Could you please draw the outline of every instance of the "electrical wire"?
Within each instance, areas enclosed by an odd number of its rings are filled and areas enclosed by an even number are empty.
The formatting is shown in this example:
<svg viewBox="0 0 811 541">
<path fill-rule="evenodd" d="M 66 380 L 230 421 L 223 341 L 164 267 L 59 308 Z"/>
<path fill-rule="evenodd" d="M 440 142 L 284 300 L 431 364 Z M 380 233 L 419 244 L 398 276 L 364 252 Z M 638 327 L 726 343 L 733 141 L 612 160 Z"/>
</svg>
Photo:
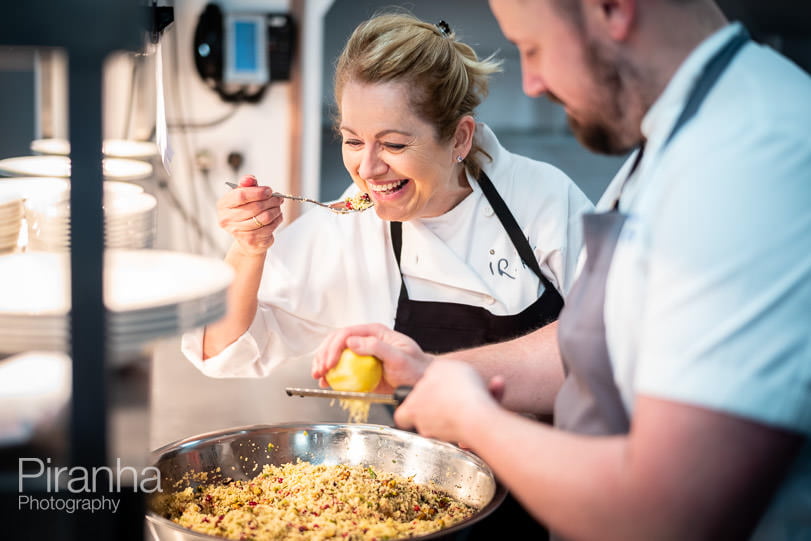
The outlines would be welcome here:
<svg viewBox="0 0 811 541">
<path fill-rule="evenodd" d="M 195 188 L 199 183 L 198 171 L 195 166 L 194 159 L 195 154 L 194 150 L 195 146 L 191 129 L 181 129 L 181 141 L 184 147 L 187 166 L 189 170 L 189 177 L 192 184 L 191 195 L 191 209 L 195 216 L 200 216 L 200 207 L 199 192 Z M 187 118 L 185 104 L 182 98 L 183 94 L 180 90 L 181 84 L 179 73 L 180 62 L 179 43 L 179 36 L 173 31 L 171 43 L 171 55 L 174 68 L 170 73 L 172 74 L 174 101 L 181 118 Z M 235 114 L 238 107 L 234 106 L 226 115 L 214 121 L 206 123 L 208 127 L 212 127 L 223 122 Z M 202 253 L 202 241 L 205 237 L 201 233 L 203 228 L 197 227 L 199 243 L 198 248 Z M 224 250 L 213 244 L 218 253 L 225 254 Z M 180 123 L 191 126 L 191 123 Z"/>
<path fill-rule="evenodd" d="M 222 251 L 221 247 L 217 242 L 186 209 L 175 192 L 169 184 L 168 180 L 163 180 L 158 182 L 158 189 L 165 192 L 171 205 L 182 219 L 196 234 L 198 239 L 204 239 L 212 249 L 218 252 Z M 131 78 L 127 103 L 127 109 L 124 120 L 123 139 L 129 139 L 132 118 L 135 112 L 135 96 L 137 92 L 138 75 L 142 68 L 145 56 L 140 55 L 133 55 L 130 59 L 132 63 Z M 148 140 L 154 139 L 156 129 L 153 124 L 153 129 Z"/>
<path fill-rule="evenodd" d="M 128 94 L 122 133 L 122 139 L 126 140 L 130 138 L 130 133 L 131 121 L 134 110 L 135 97 L 138 71 L 140 61 L 136 55 L 129 56 L 132 64 L 131 73 L 131 77 Z"/>
<path fill-rule="evenodd" d="M 187 130 L 191 130 L 206 129 L 215 127 L 225 122 L 235 115 L 239 107 L 234 105 L 227 113 L 216 119 L 204 122 L 194 123 L 167 123 L 167 128 L 171 130 L 176 130 L 180 131 Z"/>
<path fill-rule="evenodd" d="M 188 245 L 191 250 L 200 254 L 202 241 L 202 227 L 193 216 L 200 216 L 199 207 L 193 187 L 195 170 L 189 166 L 188 177 L 192 183 L 191 195 L 190 199 L 191 209 L 187 209 L 168 182 L 164 189 L 170 197 L 173 205 L 180 216 L 192 228 L 186 228 Z M 167 82 L 171 80 L 168 86 L 170 87 L 174 105 L 182 119 L 184 116 L 182 102 L 178 88 L 179 81 L 175 75 L 179 69 L 179 58 L 177 41 L 179 29 L 175 29 L 175 32 L 164 33 L 164 44 L 168 40 L 168 55 L 171 65 L 169 70 L 164 69 L 164 75 L 173 74 L 163 80 Z M 181 137 L 181 144 L 185 145 L 186 141 Z M 190 233 L 197 233 L 196 237 Z"/>
<path fill-rule="evenodd" d="M 224 253 L 221 247 L 215 239 L 206 231 L 195 217 L 189 214 L 176 194 L 168 182 L 161 182 L 158 186 L 160 190 L 164 191 L 169 198 L 170 203 L 180 216 L 194 231 L 197 235 L 199 239 L 205 240 L 212 249 L 219 253 Z"/>
</svg>

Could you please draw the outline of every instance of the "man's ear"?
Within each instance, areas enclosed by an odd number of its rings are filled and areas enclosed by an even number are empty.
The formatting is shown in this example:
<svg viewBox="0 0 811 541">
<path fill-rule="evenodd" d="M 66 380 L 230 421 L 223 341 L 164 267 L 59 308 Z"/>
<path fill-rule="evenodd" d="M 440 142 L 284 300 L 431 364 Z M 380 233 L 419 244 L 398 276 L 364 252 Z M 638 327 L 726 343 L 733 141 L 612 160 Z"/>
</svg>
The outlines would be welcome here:
<svg viewBox="0 0 811 541">
<path fill-rule="evenodd" d="M 635 21 L 637 14 L 636 0 L 585 0 L 587 17 L 591 19 L 590 23 L 599 28 L 605 35 L 618 42 L 626 41 Z"/>
<path fill-rule="evenodd" d="M 476 127 L 476 123 L 473 117 L 469 115 L 464 115 L 459 121 L 454 136 L 454 158 L 459 155 L 466 158 L 470 151 Z"/>
</svg>

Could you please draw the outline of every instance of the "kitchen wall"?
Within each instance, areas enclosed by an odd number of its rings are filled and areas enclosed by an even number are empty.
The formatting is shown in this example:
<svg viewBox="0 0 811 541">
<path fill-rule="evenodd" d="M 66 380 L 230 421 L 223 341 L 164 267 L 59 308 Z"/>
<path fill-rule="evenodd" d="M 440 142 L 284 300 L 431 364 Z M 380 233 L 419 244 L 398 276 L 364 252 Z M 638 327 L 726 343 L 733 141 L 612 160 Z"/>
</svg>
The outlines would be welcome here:
<svg viewBox="0 0 811 541">
<path fill-rule="evenodd" d="M 166 118 L 169 128 L 169 142 L 174 152 L 170 173 L 159 167 L 157 182 L 166 182 L 166 188 L 158 190 L 160 201 L 159 247 L 163 247 L 221 257 L 229 244 L 229 237 L 216 225 L 215 202 L 226 189 L 223 182 L 247 173 L 255 174 L 259 180 L 281 190 L 288 188 L 290 165 L 290 129 L 289 82 L 273 83 L 260 103 L 234 105 L 225 102 L 203 83 L 196 70 L 193 58 L 193 37 L 198 18 L 207 0 L 177 0 L 174 6 L 175 23 L 166 31 L 161 41 Z M 132 57 L 127 63 L 124 59 L 113 60 L 107 70 L 106 131 L 113 135 L 120 131 L 128 94 L 127 86 L 131 79 L 126 72 L 132 67 Z M 218 2 L 223 11 L 270 12 L 288 12 L 290 3 L 285 0 L 226 0 Z M 154 72 L 157 55 L 153 54 L 141 61 L 145 77 L 138 87 L 144 96 L 154 95 Z M 150 130 L 154 127 L 153 101 L 146 99 L 147 105 L 133 117 L 146 122 Z M 240 168 L 232 168 L 226 159 L 231 152 L 239 153 L 244 158 Z"/>
</svg>

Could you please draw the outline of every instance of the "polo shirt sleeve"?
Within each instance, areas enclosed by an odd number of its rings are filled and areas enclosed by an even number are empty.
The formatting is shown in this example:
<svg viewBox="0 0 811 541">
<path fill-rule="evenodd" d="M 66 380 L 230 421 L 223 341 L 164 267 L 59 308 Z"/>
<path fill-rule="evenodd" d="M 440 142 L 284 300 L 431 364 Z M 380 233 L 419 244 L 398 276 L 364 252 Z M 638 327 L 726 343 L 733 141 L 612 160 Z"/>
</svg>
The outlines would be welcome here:
<svg viewBox="0 0 811 541">
<path fill-rule="evenodd" d="M 682 174 L 663 194 L 659 213 L 651 229 L 649 276 L 639 333 L 639 362 L 635 376 L 636 393 L 698 405 L 811 435 L 811 143 L 805 138 L 773 132 L 768 139 L 750 140 L 745 132 L 736 136 L 734 148 L 714 148 L 685 160 Z"/>
</svg>

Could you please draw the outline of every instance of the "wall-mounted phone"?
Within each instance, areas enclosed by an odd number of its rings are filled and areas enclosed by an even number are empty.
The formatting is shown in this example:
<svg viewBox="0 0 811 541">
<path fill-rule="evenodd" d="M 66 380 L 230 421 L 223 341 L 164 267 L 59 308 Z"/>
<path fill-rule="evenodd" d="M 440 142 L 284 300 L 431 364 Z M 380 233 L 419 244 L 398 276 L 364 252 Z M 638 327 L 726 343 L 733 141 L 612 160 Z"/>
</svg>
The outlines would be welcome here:
<svg viewBox="0 0 811 541">
<path fill-rule="evenodd" d="M 209 3 L 200 16 L 196 27 L 194 41 L 194 55 L 197 71 L 208 86 L 218 93 L 224 101 L 256 103 L 260 101 L 271 82 L 289 80 L 295 38 L 293 20 L 288 14 L 234 12 L 224 14 L 217 4 Z"/>
</svg>

